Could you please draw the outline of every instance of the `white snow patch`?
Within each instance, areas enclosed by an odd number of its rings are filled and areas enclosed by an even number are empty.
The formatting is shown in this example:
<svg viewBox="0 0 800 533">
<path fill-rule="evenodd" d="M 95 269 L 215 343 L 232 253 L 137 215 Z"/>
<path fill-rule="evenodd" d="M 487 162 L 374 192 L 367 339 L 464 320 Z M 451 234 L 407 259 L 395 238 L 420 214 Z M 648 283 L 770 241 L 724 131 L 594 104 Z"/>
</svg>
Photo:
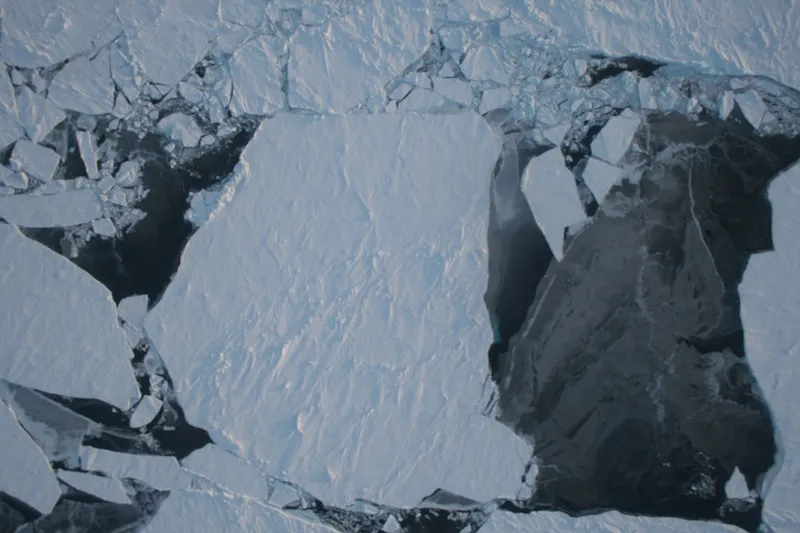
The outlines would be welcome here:
<svg viewBox="0 0 800 533">
<path fill-rule="evenodd" d="M 60 496 L 61 492 L 54 474 L 45 456 L 28 434 L 20 427 L 15 416 L 4 402 L 0 400 L 0 451 L 0 490 L 24 502 L 44 514 L 50 512 Z"/>
<path fill-rule="evenodd" d="M 16 97 L 16 103 L 19 121 L 29 138 L 35 142 L 41 142 L 55 127 L 67 117 L 60 108 L 50 101 L 32 91 L 24 85 Z"/>
<path fill-rule="evenodd" d="M 533 159 L 524 172 L 522 189 L 531 207 L 536 221 L 540 227 L 556 259 L 560 261 L 563 256 L 564 229 L 584 219 L 585 215 L 578 196 L 574 178 L 571 172 L 564 166 L 563 157 L 559 150 L 550 150 L 542 155 Z"/>
<path fill-rule="evenodd" d="M 3 148 L 24 135 L 24 131 L 18 120 L 16 104 L 14 94 L 14 90 L 9 76 L 5 74 L 6 65 L 0 62 L 0 97 L 0 148 Z"/>
<path fill-rule="evenodd" d="M 508 84 L 510 80 L 509 74 L 505 70 L 500 53 L 496 47 L 485 45 L 481 45 L 470 49 L 467 53 L 465 58 L 461 66 L 462 71 L 467 78 L 477 81 L 494 81 L 502 85 Z"/>
<path fill-rule="evenodd" d="M 393 0 L 373 0 L 345 16 L 330 19 L 319 27 L 302 27 L 292 36 L 289 69 L 289 102 L 294 107 L 305 107 L 325 112 L 344 112 L 378 91 L 393 77 L 397 75 L 423 52 L 427 41 L 428 13 L 422 0 L 397 1 Z"/>
<path fill-rule="evenodd" d="M 193 147 L 198 145 L 203 133 L 192 116 L 181 113 L 175 113 L 165 117 L 159 121 L 157 126 L 158 130 L 171 139 L 180 143 L 186 147 Z"/>
<path fill-rule="evenodd" d="M 108 290 L 77 266 L 24 236 L 12 226 L 0 224 L 0 257 L 13 258 L 0 271 L 0 335 L 3 340 L 3 349 L 8 356 L 0 358 L 0 377 L 41 390 L 78 397 L 93 397 L 125 409 L 138 395 L 138 390 L 128 363 L 129 351 L 123 334 L 117 323 L 115 307 Z M 102 379 L 98 379 L 98 372 L 102 372 Z"/>
<path fill-rule="evenodd" d="M 130 504 L 131 502 L 121 484 L 118 480 L 106 477 L 81 472 L 65 470 L 59 470 L 57 474 L 58 478 L 75 488 L 82 491 L 93 495 L 106 501 L 123 504 Z"/>
<path fill-rule="evenodd" d="M 250 114 L 271 114 L 283 108 L 283 97 L 281 89 L 279 56 L 282 52 L 282 46 L 279 40 L 267 38 L 258 38 L 251 41 L 236 51 L 231 60 L 230 67 L 231 77 L 234 87 L 234 94 L 231 107 L 233 115 Z"/>
<path fill-rule="evenodd" d="M 107 61 L 104 70 L 100 70 L 88 59 L 84 57 L 78 57 L 67 64 L 55 77 L 49 88 L 48 97 L 52 102 L 62 108 L 88 114 L 99 114 L 110 113 L 114 106 L 114 87 L 110 75 Z"/>
<path fill-rule="evenodd" d="M 623 173 L 623 169 L 600 160 L 593 157 L 590 157 L 583 173 L 584 180 L 598 202 L 602 203 L 610 188 L 619 182 Z"/>
<path fill-rule="evenodd" d="M 592 155 L 597 158 L 612 164 L 617 164 L 629 147 L 632 140 L 641 122 L 639 116 L 628 108 L 619 115 L 611 118 L 598 134 L 591 144 Z"/>
<path fill-rule="evenodd" d="M 43 227 L 70 226 L 88 222 L 102 215 L 102 207 L 96 193 L 87 189 L 72 190 L 50 195 L 36 195 L 28 193 L 10 196 L 0 197 L 0 215 L 13 224 L 30 228 Z"/>
<path fill-rule="evenodd" d="M 500 141 L 475 113 L 452 116 L 359 115 L 322 118 L 280 115 L 262 126 L 243 154 L 246 176 L 232 207 L 201 228 L 187 247 L 175 279 L 145 321 L 147 331 L 176 380 L 177 391 L 189 421 L 224 434 L 239 446 L 245 459 L 267 465 L 273 476 L 281 472 L 325 502 L 344 505 L 362 496 L 393 505 L 412 505 L 438 487 L 451 487 L 477 500 L 515 494 L 530 449 L 502 425 L 479 414 L 486 370 L 484 360 L 463 354 L 483 352 L 490 335 L 479 287 L 485 283 L 486 180 L 498 154 Z M 264 175 L 284 176 L 279 180 L 263 180 Z"/>
<path fill-rule="evenodd" d="M 51 149 L 26 140 L 20 140 L 15 144 L 10 161 L 12 169 L 18 171 L 22 171 L 35 178 L 45 181 L 51 180 L 60 161 L 59 155 Z"/>
<path fill-rule="evenodd" d="M 132 415 L 130 421 L 130 426 L 133 428 L 139 428 L 151 423 L 158 413 L 162 406 L 162 402 L 158 399 L 149 395 L 144 395 L 141 402 L 140 402 Z"/>
</svg>

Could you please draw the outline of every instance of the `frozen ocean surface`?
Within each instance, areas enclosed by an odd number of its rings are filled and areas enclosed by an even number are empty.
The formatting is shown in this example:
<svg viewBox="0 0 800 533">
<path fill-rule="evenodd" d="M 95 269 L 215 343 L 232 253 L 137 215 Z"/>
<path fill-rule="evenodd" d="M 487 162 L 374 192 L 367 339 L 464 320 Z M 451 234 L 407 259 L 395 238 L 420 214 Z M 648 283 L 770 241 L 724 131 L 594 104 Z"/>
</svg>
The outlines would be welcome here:
<svg viewBox="0 0 800 533">
<path fill-rule="evenodd" d="M 793 411 L 800 372 L 800 308 L 796 303 L 800 182 L 800 23 L 800 2 L 788 0 L 727 4 L 696 0 L 426 0 L 218 1 L 204 0 L 7 0 L 0 2 L 0 301 L 0 532 L 69 531 L 506 532 L 511 531 L 800 532 L 800 422 Z M 589 370 L 552 346 L 582 339 L 579 318 L 600 312 L 611 289 L 633 290 L 629 303 L 653 324 L 697 311 L 696 336 L 669 329 L 678 347 L 649 373 L 620 364 L 622 376 L 647 375 L 642 404 L 632 384 L 589 377 L 615 375 L 615 359 L 598 359 Z M 708 397 L 718 411 L 699 409 L 665 439 L 622 439 L 632 456 L 663 453 L 666 440 L 692 439 L 692 458 L 653 458 L 669 473 L 694 460 L 689 477 L 647 476 L 620 463 L 617 486 L 596 471 L 552 473 L 561 452 L 595 454 L 612 429 L 631 420 L 675 429 L 663 420 L 683 410 L 672 356 L 686 347 L 702 355 L 691 365 L 689 403 Z M 651 220 L 644 207 L 670 201 L 687 208 L 677 252 L 651 251 L 667 237 L 649 232 L 640 249 L 622 221 Z M 725 174 L 745 188 L 703 190 L 694 166 L 724 159 L 713 144 L 723 136 L 746 139 L 737 149 L 754 155 Z M 674 279 L 667 297 L 645 283 L 647 266 L 674 262 L 674 276 L 705 275 L 687 306 Z M 678 115 L 725 132 L 702 141 L 702 131 L 659 146 L 658 117 Z M 599 418 L 605 387 L 637 400 L 615 420 Z M 711 508 L 696 515 L 652 504 L 658 490 Z M 588 290 L 596 299 L 569 299 L 541 318 L 561 292 Z M 596 487 L 618 487 L 640 493 L 621 505 Z M 672 168 L 654 194 L 649 169 Z M 629 326 L 631 347 L 654 346 Z M 743 275 L 726 279 L 726 268 L 741 259 Z M 625 258 L 618 271 L 595 270 L 616 257 Z M 722 451 L 692 431 L 732 444 Z M 639 277 L 618 274 L 640 259 Z M 594 271 L 575 258 L 589 248 Z M 609 227 L 621 228 L 601 242 L 590 240 Z M 653 226 L 681 228 L 680 216 Z M 592 289 L 592 273 L 607 282 Z M 747 186 L 757 173 L 765 185 Z"/>
</svg>

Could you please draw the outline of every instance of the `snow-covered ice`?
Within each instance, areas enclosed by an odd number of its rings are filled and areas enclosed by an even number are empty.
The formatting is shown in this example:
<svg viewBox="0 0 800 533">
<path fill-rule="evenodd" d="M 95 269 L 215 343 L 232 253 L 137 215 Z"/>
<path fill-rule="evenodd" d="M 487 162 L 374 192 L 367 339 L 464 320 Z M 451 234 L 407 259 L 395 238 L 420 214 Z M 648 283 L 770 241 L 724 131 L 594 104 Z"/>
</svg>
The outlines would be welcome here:
<svg viewBox="0 0 800 533">
<path fill-rule="evenodd" d="M 566 228 L 586 218 L 578 196 L 573 175 L 565 166 L 560 151 L 553 149 L 532 160 L 524 172 L 522 189 L 534 213 L 535 218 L 557 260 L 563 257 L 564 228 Z"/>
<path fill-rule="evenodd" d="M 134 380 L 128 364 L 129 350 L 122 331 L 117 324 L 113 303 L 107 290 L 78 267 L 40 245 L 24 237 L 12 226 L 0 224 L 0 257 L 14 259 L 5 262 L 0 274 L 0 314 L 3 318 L 3 349 L 7 356 L 0 358 L 0 376 L 13 382 L 46 391 L 78 397 L 91 397 L 101 399 L 124 409 L 138 395 Z M 97 368 L 102 368 L 102 379 L 98 379 Z"/>
<path fill-rule="evenodd" d="M 60 496 L 61 492 L 54 474 L 49 465 L 45 456 L 28 434 L 19 425 L 13 413 L 4 402 L 0 400 L 0 450 L 0 490 L 28 504 L 40 512 L 45 513 L 50 511 Z"/>
<path fill-rule="evenodd" d="M 393 115 L 310 118 L 285 116 L 265 122 L 242 156 L 249 174 L 235 198 L 222 214 L 201 228 L 187 248 L 176 277 L 145 325 L 173 375 L 189 421 L 225 435 L 245 458 L 267 464 L 273 476 L 285 470 L 290 479 L 326 502 L 346 504 L 358 497 L 372 497 L 386 504 L 411 505 L 439 486 L 479 499 L 515 494 L 528 450 L 506 428 L 482 415 L 483 356 L 488 340 L 480 289 L 485 273 L 484 231 L 489 192 L 485 182 L 499 150 L 499 140 L 477 115 L 466 114 L 439 118 Z"/>
<path fill-rule="evenodd" d="M 33 177 L 43 181 L 51 180 L 60 161 L 59 154 L 44 146 L 25 140 L 20 140 L 15 144 L 10 161 L 13 170 L 22 171 Z"/>
<path fill-rule="evenodd" d="M 619 115 L 611 118 L 608 122 L 601 130 L 591 145 L 592 156 L 612 164 L 616 165 L 627 150 L 641 121 L 638 115 L 628 108 Z"/>
<path fill-rule="evenodd" d="M 85 57 L 79 57 L 67 64 L 55 77 L 49 88 L 48 99 L 63 110 L 71 110 L 83 113 L 96 114 L 110 113 L 114 106 L 114 86 L 110 75 L 106 51 L 105 56 L 105 64 L 101 61 L 93 62 Z"/>
<path fill-rule="evenodd" d="M 16 104 L 19 122 L 30 139 L 35 142 L 41 142 L 53 129 L 57 125 L 66 118 L 65 113 L 51 101 L 36 93 L 24 85 L 16 97 Z"/>
<path fill-rule="evenodd" d="M 102 215 L 102 207 L 96 193 L 88 189 L 81 189 L 62 192 L 50 195 L 21 194 L 10 196 L 0 196 L 0 215 L 9 222 L 26 227 L 40 227 L 71 226 L 88 222 Z"/>
</svg>

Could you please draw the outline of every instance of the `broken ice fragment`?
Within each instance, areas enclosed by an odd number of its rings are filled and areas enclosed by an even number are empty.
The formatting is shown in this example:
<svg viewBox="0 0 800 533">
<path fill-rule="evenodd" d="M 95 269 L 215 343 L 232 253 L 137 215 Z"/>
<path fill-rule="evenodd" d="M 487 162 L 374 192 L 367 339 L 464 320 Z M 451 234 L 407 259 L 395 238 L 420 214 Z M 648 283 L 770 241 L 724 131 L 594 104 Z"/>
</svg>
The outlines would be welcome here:
<svg viewBox="0 0 800 533">
<path fill-rule="evenodd" d="M 622 175 L 623 169 L 590 156 L 582 173 L 582 177 L 600 204 L 612 186 L 616 185 L 619 181 Z"/>
<path fill-rule="evenodd" d="M 479 110 L 481 114 L 483 114 L 494 109 L 505 107 L 511 102 L 511 92 L 506 87 L 500 87 L 483 91 Z"/>
<path fill-rule="evenodd" d="M 400 531 L 401 527 L 397 520 L 394 516 L 390 514 L 388 518 L 381 528 L 380 532 L 389 533 L 396 533 Z"/>
<path fill-rule="evenodd" d="M 91 133 L 87 131 L 76 131 L 76 137 L 81 157 L 84 163 L 88 178 L 95 180 L 99 179 L 99 175 L 97 155 L 93 137 Z"/>
<path fill-rule="evenodd" d="M 76 471 L 64 470 L 58 470 L 58 478 L 75 488 L 88 494 L 92 495 L 105 501 L 124 504 L 130 503 L 130 500 L 125 491 L 121 483 L 117 480 L 109 477 Z"/>
<path fill-rule="evenodd" d="M 0 493 L 4 492 L 11 495 L 43 513 L 49 512 L 58 500 L 60 493 L 58 484 L 45 456 L 30 436 L 19 424 L 15 416 L 4 402 L 0 400 L 0 471 Z M 1 510 L 0 512 L 0 527 L 3 523 Z"/>
<path fill-rule="evenodd" d="M 472 90 L 470 84 L 462 80 L 451 78 L 436 78 L 435 83 L 434 90 L 440 94 L 462 105 L 470 105 L 473 98 Z"/>
<path fill-rule="evenodd" d="M 158 130 L 171 139 L 180 142 L 182 146 L 191 147 L 197 146 L 203 133 L 192 116 L 181 113 L 175 113 L 162 119 L 158 123 Z"/>
<path fill-rule="evenodd" d="M 752 89 L 736 95 L 735 100 L 739 105 L 746 119 L 751 123 L 754 128 L 758 129 L 761 125 L 764 116 L 767 110 L 765 103 L 757 91 Z"/>
<path fill-rule="evenodd" d="M 531 161 L 524 173 L 522 189 L 533 211 L 536 221 L 542 230 L 556 259 L 560 260 L 563 256 L 564 231 L 566 227 L 585 218 L 584 210 L 578 197 L 573 175 L 564 165 L 562 154 L 557 150 L 551 150 Z"/>
<path fill-rule="evenodd" d="M 88 189 L 64 191 L 56 194 L 48 195 L 19 194 L 0 198 L 0 215 L 13 224 L 30 228 L 45 228 L 61 226 L 73 226 L 89 222 L 102 214 L 102 207 L 96 193 Z"/>
<path fill-rule="evenodd" d="M 60 161 L 59 155 L 51 149 L 45 147 L 27 140 L 21 140 L 16 143 L 11 156 L 11 162 L 12 168 L 19 171 L 23 171 L 29 175 L 43 181 L 51 180 Z"/>
<path fill-rule="evenodd" d="M 147 295 L 134 295 L 126 298 L 119 302 L 118 307 L 119 314 L 125 321 L 138 328 L 142 328 L 147 311 Z"/>
<path fill-rule="evenodd" d="M 106 218 L 98 219 L 92 221 L 92 227 L 93 231 L 99 235 L 107 237 L 113 237 L 116 233 L 116 229 L 113 223 L 110 219 Z"/>
<path fill-rule="evenodd" d="M 53 129 L 58 124 L 64 120 L 66 116 L 60 108 L 47 99 L 33 92 L 27 87 L 22 87 L 16 98 L 16 104 L 20 123 L 30 139 L 36 142 L 41 142 Z"/>
<path fill-rule="evenodd" d="M 27 176 L 23 173 L 17 172 L 5 166 L 0 165 L 0 184 L 11 188 L 20 190 L 28 188 L 28 181 Z"/>
<path fill-rule="evenodd" d="M 109 72 L 107 59 L 104 64 L 96 65 L 85 57 L 78 57 L 68 63 L 55 77 L 49 88 L 48 96 L 50 100 L 61 108 L 94 115 L 110 113 L 114 105 L 114 87 Z M 108 53 L 104 52 L 106 59 Z"/>
<path fill-rule="evenodd" d="M 595 138 L 591 145 L 591 152 L 593 156 L 613 164 L 617 164 L 627 150 L 640 123 L 640 120 L 637 114 L 629 109 L 625 109 L 621 114 L 610 119 Z"/>
<path fill-rule="evenodd" d="M 34 390 L 0 379 L 0 398 L 11 407 L 19 423 L 33 439 L 51 462 L 60 462 L 72 468 L 80 467 L 78 453 L 83 437 L 94 427 L 94 423 L 52 401 Z"/>
<path fill-rule="evenodd" d="M 481 45 L 470 49 L 461 65 L 461 68 L 464 74 L 468 79 L 476 81 L 493 81 L 505 86 L 510 80 L 508 73 L 506 71 L 499 53 L 495 47 Z"/>
<path fill-rule="evenodd" d="M 281 88 L 280 56 L 283 51 L 283 42 L 275 38 L 259 38 L 252 40 L 236 51 L 231 59 L 230 67 L 234 98 L 232 107 L 235 115 L 248 114 L 264 115 L 276 112 L 283 106 L 283 96 Z"/>
<path fill-rule="evenodd" d="M 130 428 L 141 428 L 151 423 L 158 414 L 163 404 L 160 400 L 150 395 L 144 395 L 130 418 Z"/>
</svg>

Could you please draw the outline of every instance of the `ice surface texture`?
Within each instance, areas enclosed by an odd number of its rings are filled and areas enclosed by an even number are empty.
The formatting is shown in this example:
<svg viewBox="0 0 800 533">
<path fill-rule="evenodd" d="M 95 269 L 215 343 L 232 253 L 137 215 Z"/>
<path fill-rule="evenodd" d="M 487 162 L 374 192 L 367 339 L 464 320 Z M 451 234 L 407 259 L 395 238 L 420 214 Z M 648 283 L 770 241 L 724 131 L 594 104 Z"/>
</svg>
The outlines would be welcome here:
<svg viewBox="0 0 800 533">
<path fill-rule="evenodd" d="M 630 1 L 620 6 L 495 1 L 270 3 L 167 0 L 120 5 L 40 0 L 3 5 L 0 92 L 0 247 L 6 262 L 0 278 L 5 355 L 0 366 L 4 458 L 0 468 L 0 531 L 227 531 L 458 532 L 526 530 L 722 531 L 725 523 L 748 531 L 797 530 L 799 428 L 791 406 L 797 341 L 792 308 L 782 303 L 794 282 L 791 180 L 775 180 L 800 158 L 798 93 L 766 77 L 721 75 L 755 68 L 791 86 L 800 81 L 786 63 L 797 28 L 780 20 L 796 20 L 791 2 L 738 11 L 707 31 L 707 43 L 689 39 L 691 21 L 715 16 L 702 4 Z M 682 65 L 702 59 L 717 72 Z"/>
</svg>

